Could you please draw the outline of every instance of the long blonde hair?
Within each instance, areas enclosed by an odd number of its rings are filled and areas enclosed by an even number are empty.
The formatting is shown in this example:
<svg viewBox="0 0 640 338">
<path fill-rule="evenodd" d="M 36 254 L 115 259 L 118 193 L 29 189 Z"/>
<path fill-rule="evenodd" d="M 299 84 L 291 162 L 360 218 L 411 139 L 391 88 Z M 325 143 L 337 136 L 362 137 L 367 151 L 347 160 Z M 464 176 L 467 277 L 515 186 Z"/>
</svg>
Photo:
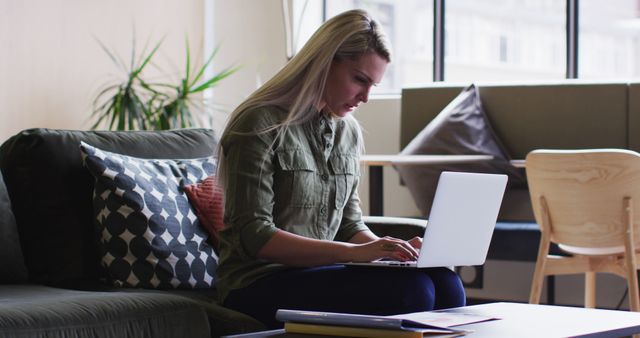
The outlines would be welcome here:
<svg viewBox="0 0 640 338">
<path fill-rule="evenodd" d="M 366 11 L 358 9 L 344 12 L 325 22 L 312 36 L 300 51 L 273 77 L 253 93 L 233 111 L 223 133 L 223 137 L 228 133 L 233 132 L 236 124 L 244 113 L 256 108 L 266 106 L 274 106 L 282 108 L 288 112 L 286 118 L 280 123 L 269 128 L 263 132 L 277 130 L 277 136 L 282 136 L 287 127 L 292 124 L 303 123 L 313 118 L 314 108 L 320 105 L 323 99 L 325 83 L 333 60 L 349 59 L 354 60 L 367 52 L 376 52 L 390 63 L 390 55 L 388 43 L 377 22 L 372 19 Z"/>
</svg>

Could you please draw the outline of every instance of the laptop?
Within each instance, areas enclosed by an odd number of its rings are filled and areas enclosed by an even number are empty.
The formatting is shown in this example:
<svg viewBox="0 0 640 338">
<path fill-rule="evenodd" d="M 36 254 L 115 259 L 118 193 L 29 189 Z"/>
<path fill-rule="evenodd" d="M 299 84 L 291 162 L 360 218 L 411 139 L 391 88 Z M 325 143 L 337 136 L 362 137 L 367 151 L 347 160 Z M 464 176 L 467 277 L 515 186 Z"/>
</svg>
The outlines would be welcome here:
<svg viewBox="0 0 640 338">
<path fill-rule="evenodd" d="M 507 183 L 507 176 L 499 174 L 488 174 L 444 171 L 440 175 L 427 226 L 422 241 L 422 245 L 417 261 L 411 261 L 403 262 L 391 260 L 381 260 L 365 263 L 346 263 L 346 265 L 372 266 L 411 267 L 425 268 L 432 267 L 465 266 L 480 265 L 484 264 Z"/>
</svg>

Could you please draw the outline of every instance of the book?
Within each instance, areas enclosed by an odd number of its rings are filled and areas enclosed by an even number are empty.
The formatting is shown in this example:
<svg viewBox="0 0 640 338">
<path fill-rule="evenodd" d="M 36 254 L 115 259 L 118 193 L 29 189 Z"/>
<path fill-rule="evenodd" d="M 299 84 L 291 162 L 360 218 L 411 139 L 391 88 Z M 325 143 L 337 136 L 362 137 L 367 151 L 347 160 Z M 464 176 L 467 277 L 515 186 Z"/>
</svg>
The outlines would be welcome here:
<svg viewBox="0 0 640 338">
<path fill-rule="evenodd" d="M 453 327 L 456 326 L 484 321 L 497 319 L 497 318 L 457 312 L 420 312 L 389 316 L 381 316 L 312 311 L 280 309 L 276 312 L 276 319 L 285 323 L 285 331 L 293 333 L 305 333 L 309 334 L 360 337 L 405 337 L 409 338 L 418 337 L 456 337 L 470 332 L 470 331 Z"/>
<path fill-rule="evenodd" d="M 377 338 L 420 338 L 427 337 L 432 338 L 457 337 L 465 334 L 467 332 L 455 332 L 451 333 L 435 332 L 430 329 L 415 329 L 407 328 L 398 330 L 392 329 L 385 329 L 365 327 L 360 327 L 333 325 L 314 324 L 291 322 L 287 322 L 284 327 L 286 333 L 295 333 L 321 335 L 336 336 L 358 337 Z"/>
<path fill-rule="evenodd" d="M 433 333 L 462 333 L 467 331 L 452 328 L 450 326 L 486 320 L 486 317 L 472 316 L 466 316 L 462 317 L 456 314 L 444 313 L 425 312 L 394 316 L 382 316 L 340 313 L 298 310 L 279 309 L 276 313 L 276 319 L 282 322 L 291 323 L 326 325 L 343 327 L 362 328 L 414 331 L 421 328 L 422 333 L 428 332 Z"/>
</svg>

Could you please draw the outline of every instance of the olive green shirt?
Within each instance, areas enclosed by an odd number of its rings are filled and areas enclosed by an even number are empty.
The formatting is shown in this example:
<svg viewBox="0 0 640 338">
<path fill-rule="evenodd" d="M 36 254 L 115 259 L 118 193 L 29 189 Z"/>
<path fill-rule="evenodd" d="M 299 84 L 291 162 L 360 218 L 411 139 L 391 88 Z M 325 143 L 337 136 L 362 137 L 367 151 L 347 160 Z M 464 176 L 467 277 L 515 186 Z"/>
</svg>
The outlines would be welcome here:
<svg viewBox="0 0 640 338">
<path fill-rule="evenodd" d="M 318 112 L 317 117 L 308 122 L 289 126 L 282 137 L 276 140 L 276 131 L 262 132 L 267 128 L 281 122 L 287 114 L 284 110 L 274 107 L 262 107 L 248 112 L 239 120 L 234 129 L 243 133 L 228 133 L 221 139 L 224 155 L 224 167 L 222 173 L 225 184 L 225 227 L 220 233 L 220 259 L 216 274 L 218 294 L 222 303 L 230 290 L 245 287 L 262 277 L 288 267 L 258 259 L 257 254 L 262 247 L 279 229 L 310 238 L 324 240 L 347 241 L 358 232 L 368 230 L 361 218 L 357 188 L 359 180 L 359 153 L 360 135 L 357 123 L 353 117 L 335 119 Z"/>
</svg>

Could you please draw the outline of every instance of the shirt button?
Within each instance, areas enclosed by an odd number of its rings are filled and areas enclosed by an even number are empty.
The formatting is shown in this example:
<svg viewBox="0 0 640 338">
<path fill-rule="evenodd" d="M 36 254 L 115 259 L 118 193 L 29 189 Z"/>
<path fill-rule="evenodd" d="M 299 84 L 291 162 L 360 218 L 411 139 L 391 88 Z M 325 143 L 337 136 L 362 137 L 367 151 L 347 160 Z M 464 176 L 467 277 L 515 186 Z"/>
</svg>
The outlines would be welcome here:
<svg viewBox="0 0 640 338">
<path fill-rule="evenodd" d="M 324 207 L 321 207 L 320 212 L 321 215 L 324 215 L 326 212 L 326 207 L 322 206 Z"/>
<path fill-rule="evenodd" d="M 322 180 L 327 181 L 328 179 L 328 175 L 326 174 L 324 174 L 321 176 Z"/>
</svg>

